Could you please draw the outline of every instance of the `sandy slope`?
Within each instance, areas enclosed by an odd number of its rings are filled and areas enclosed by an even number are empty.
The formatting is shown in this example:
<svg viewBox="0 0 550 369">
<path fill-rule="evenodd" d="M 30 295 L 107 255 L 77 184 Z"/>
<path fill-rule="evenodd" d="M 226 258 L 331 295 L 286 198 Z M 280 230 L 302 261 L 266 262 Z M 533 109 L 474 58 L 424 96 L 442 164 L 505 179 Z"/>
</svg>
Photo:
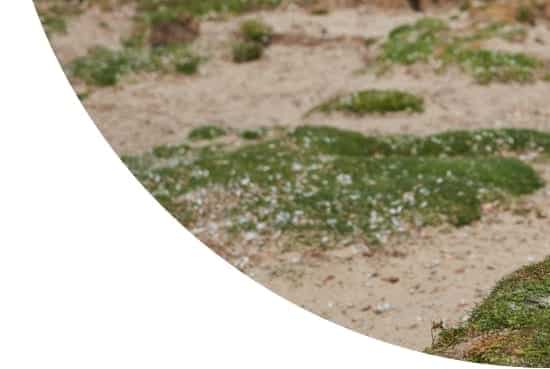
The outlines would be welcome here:
<svg viewBox="0 0 550 369">
<path fill-rule="evenodd" d="M 143 75 L 130 77 L 118 86 L 94 91 L 85 102 L 86 107 L 108 140 L 119 153 L 140 152 L 159 144 L 179 142 L 194 127 L 213 122 L 235 128 L 320 123 L 371 133 L 413 133 L 424 134 L 451 129 L 490 127 L 528 127 L 550 130 L 550 106 L 547 102 L 550 85 L 542 83 L 523 86 L 495 84 L 487 87 L 477 85 L 469 78 L 454 71 L 438 76 L 424 68 L 396 69 L 392 74 L 379 77 L 364 71 L 372 57 L 371 50 L 352 42 L 328 43 L 315 47 L 272 45 L 263 61 L 237 66 L 229 61 L 230 41 L 240 19 L 233 19 L 225 22 L 208 21 L 203 24 L 203 35 L 194 47 L 211 58 L 195 77 Z M 406 241 L 368 257 L 345 250 L 339 255 L 256 255 L 254 262 L 242 263 L 243 257 L 254 256 L 245 250 L 231 260 L 256 279 L 292 301 L 341 324 L 380 339 L 420 350 L 430 343 L 431 322 L 442 319 L 450 323 L 462 319 L 467 312 L 500 277 L 528 262 L 538 260 L 550 253 L 547 237 L 550 220 L 533 214 L 526 217 L 488 210 L 483 222 L 456 230 L 427 230 Z M 355 36 L 382 37 L 393 27 L 419 17 L 411 12 L 381 13 L 370 8 L 358 10 L 339 10 L 322 17 L 308 15 L 298 9 L 259 14 L 279 32 L 299 32 L 318 37 Z M 305 112 L 325 99 L 338 93 L 365 88 L 395 88 L 419 93 L 427 98 L 427 111 L 421 115 L 402 114 L 359 118 L 337 115 L 304 117 Z M 105 15 L 93 11 L 74 21 L 68 35 L 53 38 L 53 45 L 60 59 L 66 62 L 97 43 L 112 46 L 129 31 L 131 9 Z M 524 46 L 534 53 L 549 55 L 544 44 L 550 42 L 550 32 L 540 26 Z M 550 197 L 544 189 L 531 199 L 543 210 L 550 205 Z M 538 168 L 550 181 L 549 167 L 539 164 Z M 499 42 L 495 47 L 509 48 L 517 46 Z M 98 24 L 107 20 L 108 28 Z"/>
</svg>

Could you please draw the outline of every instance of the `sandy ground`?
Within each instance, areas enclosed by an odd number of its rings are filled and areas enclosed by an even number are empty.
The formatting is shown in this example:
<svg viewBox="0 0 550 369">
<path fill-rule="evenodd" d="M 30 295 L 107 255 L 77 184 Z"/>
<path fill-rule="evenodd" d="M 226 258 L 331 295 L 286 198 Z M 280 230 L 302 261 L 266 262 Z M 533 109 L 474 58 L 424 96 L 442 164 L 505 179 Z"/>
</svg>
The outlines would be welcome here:
<svg viewBox="0 0 550 369">
<path fill-rule="evenodd" d="M 229 60 L 230 43 L 240 18 L 223 21 L 207 21 L 202 24 L 202 36 L 194 48 L 210 57 L 197 77 L 147 75 L 131 76 L 117 86 L 93 91 L 83 103 L 107 139 L 120 154 L 144 152 L 155 145 L 180 142 L 192 128 L 209 122 L 233 128 L 269 126 L 294 126 L 306 123 L 326 124 L 368 133 L 406 133 L 425 134 L 452 129 L 467 129 L 485 127 L 525 127 L 550 130 L 549 84 L 480 86 L 458 71 L 437 75 L 423 67 L 397 68 L 381 78 L 368 71 L 373 55 L 372 50 L 353 42 L 327 43 L 314 47 L 290 45 L 273 45 L 261 61 L 237 66 Z M 459 229 L 428 229 L 404 242 L 399 242 L 373 254 L 358 251 L 352 247 L 328 254 L 307 256 L 296 254 L 260 256 L 251 263 L 246 251 L 233 262 L 252 277 L 288 299 L 320 315 L 373 337 L 414 349 L 422 349 L 431 343 L 431 321 L 444 320 L 448 325 L 460 321 L 499 278 L 526 263 L 539 260 L 550 253 L 546 235 L 550 220 L 541 215 L 520 216 L 488 209 L 482 222 Z M 357 10 L 337 10 L 325 16 L 311 16 L 298 9 L 256 14 L 274 27 L 277 32 L 299 32 L 318 37 L 355 36 L 382 37 L 393 27 L 418 18 L 418 14 L 409 11 L 381 12 L 370 7 Z M 399 88 L 420 94 L 426 98 L 426 113 L 419 115 L 403 114 L 358 118 L 340 115 L 303 117 L 305 112 L 328 97 L 364 88 Z M 64 64 L 96 44 L 113 46 L 131 30 L 131 8 L 104 15 L 92 10 L 71 22 L 68 35 L 54 37 L 52 43 L 59 58 Z M 544 26 L 538 26 L 525 44 L 493 43 L 496 48 L 520 48 L 549 58 L 550 31 Z M 544 211 L 550 204 L 550 190 L 544 189 L 528 200 Z M 550 167 L 538 164 L 538 169 L 550 181 Z"/>
</svg>

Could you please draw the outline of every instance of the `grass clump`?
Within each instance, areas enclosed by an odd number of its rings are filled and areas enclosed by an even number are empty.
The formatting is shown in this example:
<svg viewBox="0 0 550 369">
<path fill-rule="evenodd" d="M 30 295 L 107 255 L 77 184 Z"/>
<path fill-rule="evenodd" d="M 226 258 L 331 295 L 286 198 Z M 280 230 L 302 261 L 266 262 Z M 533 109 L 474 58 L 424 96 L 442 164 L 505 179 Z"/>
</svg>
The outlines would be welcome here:
<svg viewBox="0 0 550 369">
<path fill-rule="evenodd" d="M 257 19 L 252 19 L 244 21 L 240 25 L 239 33 L 241 40 L 239 40 L 234 43 L 232 51 L 233 55 L 233 61 L 236 63 L 244 63 L 260 59 L 263 55 L 265 47 L 271 43 L 273 32 L 270 26 Z"/>
<path fill-rule="evenodd" d="M 476 79 L 479 83 L 486 84 L 494 81 L 505 82 L 509 82 L 513 81 L 520 82 L 532 82 L 535 78 L 535 71 L 541 64 L 539 60 L 523 53 L 514 53 L 481 49 L 460 49 L 448 48 L 445 53 L 443 60 L 447 63 L 455 63 L 459 65 Z"/>
<path fill-rule="evenodd" d="M 241 132 L 240 135 L 241 138 L 247 140 L 258 140 L 264 137 L 267 133 L 265 128 L 261 128 L 257 129 L 248 129 Z"/>
<path fill-rule="evenodd" d="M 313 111 L 319 111 L 327 113 L 335 111 L 342 111 L 361 115 L 373 113 L 385 113 L 402 111 L 419 112 L 424 112 L 424 102 L 423 98 L 409 93 L 397 90 L 381 90 L 371 89 L 361 91 L 342 97 L 337 97 L 330 100 L 313 109 Z"/>
<path fill-rule="evenodd" d="M 116 50 L 103 47 L 94 48 L 85 56 L 78 58 L 69 64 L 68 69 L 69 75 L 80 79 L 89 84 L 102 87 L 116 85 L 120 78 L 130 73 L 159 71 L 165 73 L 176 72 L 186 74 L 195 74 L 202 59 L 192 53 L 186 45 L 172 45 L 152 49 L 128 46 Z"/>
<path fill-rule="evenodd" d="M 221 127 L 210 125 L 199 127 L 194 129 L 189 133 L 188 138 L 193 141 L 202 140 L 212 140 L 226 135 L 227 131 Z"/>
<path fill-rule="evenodd" d="M 80 4 L 68 4 L 64 1 L 56 0 L 45 2 L 35 0 L 34 3 L 41 22 L 47 35 L 50 36 L 54 34 L 65 34 L 67 31 L 67 19 L 80 14 L 82 10 Z"/>
<path fill-rule="evenodd" d="M 143 69 L 147 64 L 147 56 L 142 54 L 137 54 L 129 50 L 113 50 L 103 47 L 97 47 L 92 50 L 85 56 L 74 60 L 69 66 L 70 75 L 81 79 L 87 83 L 99 86 L 111 86 L 116 84 L 121 76 L 133 71 Z"/>
<path fill-rule="evenodd" d="M 420 61 L 425 62 L 431 57 L 441 40 L 441 32 L 448 30 L 447 24 L 442 20 L 435 18 L 423 18 L 415 23 L 399 26 L 390 32 L 387 40 L 382 47 L 382 58 L 387 61 L 400 64 L 410 65 Z"/>
<path fill-rule="evenodd" d="M 281 4 L 281 0 L 188 0 L 184 1 L 178 0 L 138 0 L 139 10 L 147 12 L 157 12 L 159 9 L 166 13 L 185 12 L 195 15 L 201 16 L 211 13 L 233 13 L 238 14 L 251 11 L 263 9 L 268 9 L 276 7 Z"/>
<path fill-rule="evenodd" d="M 481 41 L 496 37 L 510 40 L 521 36 L 522 32 L 516 28 L 510 29 L 503 24 L 497 23 L 478 29 L 472 32 L 459 34 L 451 31 L 445 22 L 436 18 L 425 18 L 414 23 L 400 26 L 391 31 L 382 46 L 379 58 L 383 65 L 394 64 L 411 65 L 420 62 L 429 63 L 435 66 L 437 70 L 442 70 L 451 65 L 457 66 L 470 75 L 478 82 L 484 84 L 492 82 L 530 82 L 540 77 L 543 72 L 543 63 L 534 57 L 523 53 L 514 53 L 480 48 L 478 44 Z"/>
<path fill-rule="evenodd" d="M 67 25 L 66 20 L 62 17 L 55 14 L 47 13 L 40 14 L 40 19 L 45 30 L 47 35 L 55 34 L 56 33 L 65 34 L 67 31 Z"/>
<path fill-rule="evenodd" d="M 541 262 L 524 267 L 500 281 L 488 297 L 478 306 L 473 311 L 469 320 L 460 327 L 447 329 L 442 332 L 434 345 L 427 352 L 476 362 L 500 365 L 510 365 L 528 367 L 550 367 L 550 257 Z M 459 344 L 466 348 L 459 357 L 453 348 Z"/>
<path fill-rule="evenodd" d="M 256 42 L 265 45 L 269 45 L 271 41 L 273 34 L 273 29 L 267 24 L 260 20 L 256 19 L 252 19 L 244 21 L 240 25 L 240 33 L 242 38 L 247 41 Z"/>
<path fill-rule="evenodd" d="M 261 58 L 263 54 L 263 45 L 257 42 L 245 41 L 237 41 L 233 46 L 233 61 L 236 63 L 244 63 L 253 61 L 257 60 Z"/>
<path fill-rule="evenodd" d="M 128 161 L 130 168 L 146 187 L 172 209 L 176 208 L 181 197 L 196 190 L 222 189 L 228 199 L 238 197 L 237 201 L 229 201 L 223 206 L 225 225 L 237 230 L 308 232 L 332 238 L 361 236 L 373 243 L 384 241 L 393 234 L 407 233 L 411 228 L 447 222 L 458 226 L 470 223 L 481 217 L 481 204 L 486 201 L 502 201 L 508 197 L 531 193 L 542 186 L 543 182 L 530 166 L 514 158 L 498 156 L 501 151 L 546 150 L 550 145 L 550 136 L 539 132 L 514 130 L 506 131 L 451 132 L 444 135 L 423 137 L 401 136 L 372 137 L 328 127 L 301 127 L 292 132 L 227 151 L 219 146 L 214 150 L 188 151 L 153 160 L 146 155 Z M 492 145 L 493 151 L 484 147 Z"/>
</svg>

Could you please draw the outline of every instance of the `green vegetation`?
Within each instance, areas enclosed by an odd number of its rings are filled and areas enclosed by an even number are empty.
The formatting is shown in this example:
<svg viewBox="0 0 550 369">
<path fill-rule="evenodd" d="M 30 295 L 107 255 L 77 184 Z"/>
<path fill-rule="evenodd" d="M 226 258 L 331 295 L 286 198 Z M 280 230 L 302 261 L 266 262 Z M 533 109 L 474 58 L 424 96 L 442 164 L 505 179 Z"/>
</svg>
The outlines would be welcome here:
<svg viewBox="0 0 550 369">
<path fill-rule="evenodd" d="M 233 61 L 237 63 L 243 63 L 252 61 L 257 60 L 261 58 L 263 54 L 263 48 L 262 44 L 256 42 L 246 41 L 237 41 L 233 46 Z"/>
<path fill-rule="evenodd" d="M 177 72 L 187 74 L 192 74 L 196 72 L 202 59 L 192 53 L 186 45 L 174 45 L 172 46 L 162 47 L 151 49 L 127 46 L 117 50 L 100 47 L 95 48 L 89 52 L 86 56 L 79 58 L 70 63 L 68 67 L 68 71 L 69 75 L 81 79 L 89 84 L 100 86 L 111 86 L 116 84 L 122 76 L 130 73 L 134 73 L 146 71 Z"/>
<path fill-rule="evenodd" d="M 523 53 L 513 53 L 483 49 L 458 49 L 448 48 L 443 56 L 443 60 L 448 63 L 457 63 L 467 72 L 473 76 L 477 81 L 483 84 L 489 83 L 493 81 L 508 82 L 514 81 L 519 82 L 529 82 L 534 80 L 535 76 L 534 72 L 541 63 L 536 59 Z"/>
<path fill-rule="evenodd" d="M 220 127 L 211 125 L 206 125 L 208 126 L 204 126 L 196 128 L 191 131 L 188 136 L 189 139 L 194 141 L 201 140 L 210 140 L 224 136 L 227 134 L 226 130 Z"/>
<path fill-rule="evenodd" d="M 156 13 L 173 14 L 185 12 L 190 14 L 202 16 L 212 12 L 221 13 L 242 13 L 255 10 L 274 8 L 280 4 L 282 0 L 188 0 L 184 1 L 178 0 L 138 0 L 139 10 L 147 12 Z"/>
<path fill-rule="evenodd" d="M 81 11 L 80 7 L 75 4 L 70 4 L 60 1 L 50 1 L 46 3 L 35 0 L 36 9 L 47 35 L 51 35 L 57 33 L 63 34 L 67 32 L 67 19 L 72 16 L 78 15 Z"/>
<path fill-rule="evenodd" d="M 540 77 L 543 72 L 543 63 L 534 57 L 523 53 L 514 53 L 480 48 L 475 44 L 480 41 L 495 37 L 499 37 L 509 40 L 522 35 L 522 31 L 517 28 L 511 29 L 502 24 L 493 24 L 470 33 L 457 35 L 456 30 L 452 32 L 444 21 L 436 18 L 424 18 L 413 24 L 402 25 L 391 31 L 387 39 L 382 46 L 380 61 L 385 64 L 398 64 L 409 65 L 420 62 L 430 63 L 440 65 L 440 70 L 452 65 L 459 66 L 463 71 L 473 76 L 479 83 L 486 84 L 492 82 L 530 82 Z"/>
<path fill-rule="evenodd" d="M 378 90 L 372 89 L 357 92 L 346 96 L 334 98 L 313 109 L 311 112 L 318 111 L 326 113 L 334 111 L 342 111 L 362 115 L 372 113 L 383 113 L 403 111 L 420 112 L 424 111 L 424 99 L 416 96 L 412 94 L 396 90 Z"/>
<path fill-rule="evenodd" d="M 263 45 L 269 45 L 271 41 L 273 35 L 273 31 L 271 27 L 260 20 L 256 19 L 251 19 L 245 21 L 240 24 L 240 33 L 243 39 L 247 41 L 255 42 L 259 43 Z"/>
<path fill-rule="evenodd" d="M 483 363 L 529 367 L 550 367 L 550 258 L 540 263 L 529 265 L 519 270 L 500 281 L 490 295 L 473 311 L 469 320 L 460 327 L 443 330 L 435 344 L 427 351 L 436 354 L 454 357 L 460 359 Z M 454 347 L 460 344 L 464 349 L 462 354 L 458 355 Z"/>
<path fill-rule="evenodd" d="M 244 63 L 260 59 L 263 55 L 264 51 L 264 47 L 268 46 L 271 42 L 273 32 L 270 26 L 257 19 L 250 19 L 241 23 L 239 31 L 241 39 L 235 42 L 233 46 L 233 61 L 237 63 Z"/>
<path fill-rule="evenodd" d="M 191 226 L 190 205 L 180 203 L 181 196 L 198 189 L 222 188 L 225 194 L 216 203 L 239 196 L 238 201 L 224 203 L 224 217 L 234 230 L 310 232 L 302 241 L 314 243 L 311 232 L 323 237 L 339 238 L 353 235 L 367 238 L 371 242 L 382 242 L 392 234 L 405 233 L 412 227 L 448 222 L 458 226 L 470 223 L 481 217 L 481 204 L 486 201 L 503 201 L 508 197 L 531 193 L 544 184 L 531 167 L 514 158 L 500 156 L 501 152 L 550 151 L 550 135 L 528 130 L 507 130 L 457 131 L 425 137 L 397 136 L 372 137 L 328 127 L 301 127 L 292 132 L 232 150 L 219 145 L 214 149 L 173 150 L 164 147 L 162 160 L 151 154 L 125 159 L 129 166 L 138 178 L 162 204 L 187 226 Z M 187 209 L 184 216 L 177 209 Z"/>
<path fill-rule="evenodd" d="M 408 24 L 400 26 L 394 29 L 389 33 L 387 41 L 382 46 L 382 59 L 390 62 L 409 65 L 420 61 L 425 62 L 432 56 L 435 50 L 441 42 L 441 32 L 448 30 L 447 24 L 442 20 L 435 18 L 424 18 L 413 24 Z"/>
<path fill-rule="evenodd" d="M 40 13 L 40 19 L 47 34 L 50 35 L 56 33 L 61 33 L 63 34 L 67 32 L 67 27 L 66 20 L 62 17 L 54 14 L 48 13 Z"/>
<path fill-rule="evenodd" d="M 531 7 L 524 5 L 520 5 L 517 10 L 516 16 L 516 20 L 521 23 L 525 23 L 533 25 L 535 22 L 536 16 Z"/>
<path fill-rule="evenodd" d="M 267 133 L 265 128 L 259 128 L 255 129 L 248 129 L 241 132 L 240 135 L 241 138 L 247 140 L 258 140 L 264 137 Z"/>
</svg>

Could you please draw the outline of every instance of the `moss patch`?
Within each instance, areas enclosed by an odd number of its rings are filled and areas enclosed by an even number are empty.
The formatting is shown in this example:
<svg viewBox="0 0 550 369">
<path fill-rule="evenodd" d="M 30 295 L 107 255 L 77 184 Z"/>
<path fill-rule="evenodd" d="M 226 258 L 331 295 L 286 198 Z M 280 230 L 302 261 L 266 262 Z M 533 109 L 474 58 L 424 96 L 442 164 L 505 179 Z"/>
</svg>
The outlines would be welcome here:
<svg viewBox="0 0 550 369">
<path fill-rule="evenodd" d="M 382 46 L 379 59 L 383 65 L 392 64 L 410 65 L 421 62 L 437 65 L 436 69 L 441 70 L 453 65 L 460 67 L 463 71 L 471 75 L 480 83 L 501 82 L 518 82 L 523 83 L 541 79 L 544 72 L 544 63 L 536 58 L 524 53 L 515 53 L 485 49 L 478 45 L 482 41 L 497 37 L 510 40 L 522 33 L 517 27 L 511 28 L 503 24 L 496 23 L 470 32 L 451 30 L 445 22 L 437 18 L 424 18 L 415 23 L 399 26 L 391 31 Z"/>
<path fill-rule="evenodd" d="M 444 330 L 435 344 L 428 352 L 441 355 L 456 357 L 460 359 L 484 363 L 530 367 L 550 367 L 550 258 L 542 262 L 524 267 L 500 281 L 489 296 L 474 310 L 469 320 L 461 327 Z M 459 345 L 463 347 L 458 356 L 456 349 Z"/>
<path fill-rule="evenodd" d="M 402 111 L 417 112 L 424 112 L 424 102 L 423 98 L 406 92 L 395 90 L 373 90 L 360 91 L 346 96 L 334 98 L 313 109 L 311 112 L 320 111 L 326 113 L 336 111 L 340 111 L 362 115 L 372 113 L 385 113 Z"/>
<path fill-rule="evenodd" d="M 62 1 L 55 1 L 43 2 L 34 0 L 39 17 L 44 28 L 48 36 L 58 33 L 63 34 L 67 32 L 67 20 L 71 17 L 78 15 L 82 11 L 81 7 L 75 4 L 68 4 Z"/>
<path fill-rule="evenodd" d="M 165 73 L 174 72 L 186 74 L 195 74 L 202 60 L 203 59 L 192 53 L 186 45 L 173 45 L 154 49 L 130 46 L 126 46 L 120 49 L 110 49 L 103 47 L 94 48 L 86 55 L 73 61 L 67 66 L 68 75 L 82 80 L 89 84 L 99 86 L 111 86 L 116 84 L 121 77 L 130 73 L 160 71 Z"/>
<path fill-rule="evenodd" d="M 266 9 L 270 9 L 279 6 L 282 0 L 188 0 L 184 1 L 178 0 L 138 0 L 138 4 L 141 11 L 157 13 L 159 12 L 170 13 L 185 12 L 196 15 L 205 15 L 212 12 L 221 13 L 234 13 L 238 14 L 255 10 Z"/>
<path fill-rule="evenodd" d="M 240 196 L 237 205 L 227 205 L 225 219 L 237 230 L 268 229 L 272 231 L 312 232 L 334 238 L 356 235 L 367 238 L 371 243 L 384 242 L 391 234 L 406 233 L 413 227 L 448 222 L 458 226 L 470 223 L 481 217 L 481 203 L 529 193 L 541 187 L 543 182 L 531 167 L 516 159 L 497 155 L 502 151 L 547 150 L 550 146 L 550 135 L 524 130 L 455 132 L 421 138 L 405 136 L 369 137 L 353 132 L 326 127 L 301 127 L 290 133 L 232 150 L 226 150 L 220 146 L 182 152 L 166 150 L 162 160 L 148 155 L 126 159 L 129 166 L 144 185 L 170 209 L 175 209 L 183 195 L 199 189 L 224 188 L 230 196 Z"/>
<path fill-rule="evenodd" d="M 226 135 L 226 130 L 221 127 L 210 125 L 199 127 L 194 129 L 189 133 L 188 138 L 193 141 L 204 140 L 210 140 L 221 137 Z"/>
</svg>

